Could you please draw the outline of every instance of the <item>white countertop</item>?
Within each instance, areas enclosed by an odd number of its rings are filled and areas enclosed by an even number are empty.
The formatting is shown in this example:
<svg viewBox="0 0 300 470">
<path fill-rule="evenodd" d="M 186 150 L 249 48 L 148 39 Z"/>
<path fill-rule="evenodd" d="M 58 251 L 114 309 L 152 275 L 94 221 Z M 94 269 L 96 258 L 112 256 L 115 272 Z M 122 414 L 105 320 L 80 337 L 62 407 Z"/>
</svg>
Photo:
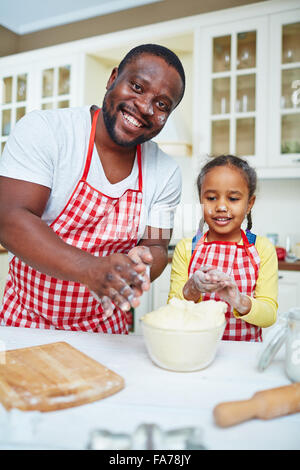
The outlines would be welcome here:
<svg viewBox="0 0 300 470">
<path fill-rule="evenodd" d="M 125 388 L 115 395 L 93 403 L 59 411 L 44 413 L 13 410 L 8 414 L 0 404 L 0 449 L 7 448 L 9 431 L 5 432 L 5 426 L 15 427 L 17 435 L 11 434 L 13 441 L 26 441 L 37 448 L 47 448 L 82 449 L 86 448 L 90 432 L 96 429 L 105 429 L 111 432 L 132 433 L 141 423 L 156 424 L 164 431 L 182 427 L 201 427 L 203 431 L 203 444 L 209 449 L 300 449 L 300 413 L 265 421 L 256 419 L 225 429 L 219 428 L 214 424 L 212 412 L 215 405 L 224 401 L 249 399 L 256 391 L 286 385 L 291 383 L 284 373 L 284 348 L 280 351 L 267 369 L 262 373 L 257 371 L 256 366 L 258 357 L 263 347 L 263 343 L 232 342 L 222 341 L 214 361 L 209 367 L 200 371 L 188 373 L 173 372 L 161 369 L 153 364 L 147 355 L 142 336 L 134 335 L 129 336 L 6 327 L 0 327 L 0 351 L 61 341 L 65 341 L 119 374 L 125 379 Z M 35 426 L 33 434 L 29 436 L 26 428 L 30 420 L 30 427 Z"/>
</svg>

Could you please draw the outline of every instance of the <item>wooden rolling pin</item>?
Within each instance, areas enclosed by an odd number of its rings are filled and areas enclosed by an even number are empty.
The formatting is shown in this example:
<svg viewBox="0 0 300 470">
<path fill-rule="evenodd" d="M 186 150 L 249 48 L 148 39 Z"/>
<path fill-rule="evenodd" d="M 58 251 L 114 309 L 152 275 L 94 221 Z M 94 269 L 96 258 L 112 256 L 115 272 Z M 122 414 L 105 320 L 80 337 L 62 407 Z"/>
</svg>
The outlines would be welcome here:
<svg viewBox="0 0 300 470">
<path fill-rule="evenodd" d="M 227 427 L 255 418 L 263 419 L 265 420 L 298 412 L 300 411 L 300 382 L 289 385 L 261 391 L 255 393 L 251 399 L 247 400 L 220 403 L 213 410 L 214 417 L 216 424 L 222 427 Z"/>
</svg>

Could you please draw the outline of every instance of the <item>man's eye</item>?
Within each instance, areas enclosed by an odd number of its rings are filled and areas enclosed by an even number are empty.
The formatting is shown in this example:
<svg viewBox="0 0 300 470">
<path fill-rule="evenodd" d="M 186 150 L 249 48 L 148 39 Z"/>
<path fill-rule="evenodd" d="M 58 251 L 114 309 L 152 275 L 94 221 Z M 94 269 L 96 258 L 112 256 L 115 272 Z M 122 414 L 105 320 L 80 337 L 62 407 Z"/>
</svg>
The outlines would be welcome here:
<svg viewBox="0 0 300 470">
<path fill-rule="evenodd" d="M 240 199 L 237 198 L 231 197 L 230 198 L 229 197 L 230 201 L 234 201 L 232 202 L 237 201 Z"/>
<path fill-rule="evenodd" d="M 159 101 L 158 100 L 158 104 L 157 102 L 159 109 L 160 109 L 164 111 L 168 111 L 169 107 L 168 106 L 165 102 Z"/>
<path fill-rule="evenodd" d="M 133 89 L 138 92 L 142 91 L 142 87 L 138 84 L 134 82 L 132 84 Z"/>
<path fill-rule="evenodd" d="M 207 200 L 210 201 L 212 201 L 216 199 L 215 196 L 207 196 Z"/>
</svg>

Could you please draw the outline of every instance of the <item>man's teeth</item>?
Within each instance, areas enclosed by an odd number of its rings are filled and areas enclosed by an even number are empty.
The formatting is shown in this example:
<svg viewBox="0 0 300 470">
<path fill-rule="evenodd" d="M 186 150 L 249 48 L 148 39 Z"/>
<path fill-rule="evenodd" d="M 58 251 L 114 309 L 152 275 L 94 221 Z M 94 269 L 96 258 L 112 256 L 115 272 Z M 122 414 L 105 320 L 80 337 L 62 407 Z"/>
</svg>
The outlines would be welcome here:
<svg viewBox="0 0 300 470">
<path fill-rule="evenodd" d="M 124 118 L 132 124 L 136 126 L 137 127 L 142 127 L 142 124 L 138 121 L 132 116 L 124 112 L 123 113 Z"/>
</svg>

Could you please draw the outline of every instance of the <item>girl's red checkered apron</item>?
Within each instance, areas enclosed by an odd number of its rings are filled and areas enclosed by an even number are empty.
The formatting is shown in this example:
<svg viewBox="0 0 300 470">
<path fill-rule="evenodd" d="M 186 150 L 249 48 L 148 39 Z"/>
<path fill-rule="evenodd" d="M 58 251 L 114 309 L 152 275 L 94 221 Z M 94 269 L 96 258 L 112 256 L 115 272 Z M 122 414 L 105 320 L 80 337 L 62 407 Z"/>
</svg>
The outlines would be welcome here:
<svg viewBox="0 0 300 470">
<path fill-rule="evenodd" d="M 60 280 L 41 273 L 32 268 L 15 256 L 10 263 L 8 280 L 6 286 L 0 314 L 1 323 L 10 326 L 16 326 L 42 328 L 51 328 L 111 333 L 128 333 L 128 315 L 116 307 L 112 316 L 106 319 L 101 305 L 84 285 L 79 283 Z M 63 210 L 51 226 L 55 233 L 65 242 L 100 257 L 106 256 L 118 252 L 126 253 L 137 244 L 139 223 L 142 203 L 142 181 L 141 148 L 137 146 L 137 156 L 139 172 L 139 190 L 128 189 L 120 198 L 111 198 L 93 188 L 86 181 L 92 159 L 97 119 L 100 109 L 94 115 L 85 166 L 83 174 L 68 202 Z"/>
<path fill-rule="evenodd" d="M 241 293 L 253 297 L 259 270 L 260 262 L 259 256 L 254 244 L 249 243 L 248 239 L 243 231 L 241 231 L 243 243 L 244 245 L 232 242 L 222 242 L 218 241 L 210 242 L 205 242 L 207 234 L 200 236 L 194 247 L 188 270 L 189 277 L 198 269 L 205 265 L 212 266 L 233 277 Z M 262 341 L 261 328 L 250 324 L 243 320 L 234 317 L 233 313 L 233 309 L 228 303 L 228 308 L 226 314 L 226 326 L 222 340 L 249 341 Z M 215 293 L 206 293 L 202 295 L 202 300 L 206 301 L 210 299 L 221 300 L 219 296 Z"/>
</svg>

